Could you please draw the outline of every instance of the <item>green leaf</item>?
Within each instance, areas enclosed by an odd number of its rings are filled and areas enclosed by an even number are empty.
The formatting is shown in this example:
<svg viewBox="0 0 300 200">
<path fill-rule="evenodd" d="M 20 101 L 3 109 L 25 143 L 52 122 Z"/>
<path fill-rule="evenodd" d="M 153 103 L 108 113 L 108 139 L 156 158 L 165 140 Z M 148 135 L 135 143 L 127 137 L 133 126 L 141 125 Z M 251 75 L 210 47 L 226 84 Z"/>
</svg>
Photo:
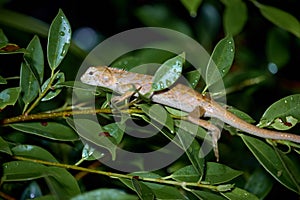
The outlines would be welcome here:
<svg viewBox="0 0 300 200">
<path fill-rule="evenodd" d="M 44 59 L 43 50 L 39 39 L 38 36 L 34 36 L 33 38 L 27 47 L 26 49 L 28 53 L 24 54 L 24 58 L 27 62 L 32 72 L 38 81 L 39 85 L 42 83 L 44 74 Z"/>
<path fill-rule="evenodd" d="M 292 54 L 291 53 L 289 43 L 290 45 L 291 38 L 289 32 L 283 30 L 276 27 L 276 28 L 271 29 L 266 37 L 266 54 L 267 58 L 270 63 L 274 63 L 279 68 L 283 67 L 288 63 L 290 59 Z"/>
<path fill-rule="evenodd" d="M 52 22 L 50 27 L 48 36 L 47 53 L 47 57 L 49 65 L 52 71 L 56 69 L 59 65 L 65 56 L 69 48 L 71 40 L 71 28 L 70 24 L 68 20 L 61 9 L 60 8 L 58 13 Z"/>
<path fill-rule="evenodd" d="M 40 100 L 43 101 L 47 101 L 52 99 L 56 97 L 62 90 L 62 88 L 58 87 L 60 88 L 55 88 L 58 84 L 64 82 L 65 80 L 65 76 L 63 72 L 59 72 L 56 76 L 52 87 L 53 89 L 54 90 L 49 89 L 51 90 Z M 51 78 L 50 78 L 46 80 L 42 86 L 42 92 L 46 89 L 49 83 Z"/>
<path fill-rule="evenodd" d="M 135 10 L 135 14 L 142 23 L 149 27 L 162 27 L 167 28 L 178 31 L 187 35 L 193 35 L 192 32 L 191 28 L 187 23 L 187 22 L 171 11 L 167 6 L 160 4 L 147 4 L 149 5 L 140 6 L 136 9 Z M 160 57 L 161 55 L 157 54 L 159 55 L 155 55 L 155 57 Z"/>
<path fill-rule="evenodd" d="M 125 128 L 123 124 L 119 123 L 115 122 L 117 123 L 106 124 L 108 125 L 103 126 L 103 129 L 107 131 L 109 134 L 111 136 L 115 138 L 117 144 L 119 144 L 120 143 L 122 139 L 124 134 L 124 130 Z"/>
<path fill-rule="evenodd" d="M 229 111 L 240 118 L 249 123 L 253 123 L 256 121 L 252 118 L 246 113 L 233 107 L 229 106 L 227 110 Z"/>
<path fill-rule="evenodd" d="M 202 0 L 181 0 L 181 2 L 186 8 L 189 12 L 192 17 L 196 17 L 197 15 L 197 11 L 202 2 Z"/>
<path fill-rule="evenodd" d="M 94 200 L 98 199 L 109 200 L 138 200 L 138 197 L 135 195 L 125 193 L 123 190 L 114 189 L 102 188 L 100 189 L 98 189 L 83 193 L 72 198 L 70 199 L 73 200 L 85 200 L 89 199 Z"/>
<path fill-rule="evenodd" d="M 133 178 L 131 181 L 132 181 L 132 184 L 135 191 L 138 195 L 141 200 L 154 200 L 155 196 L 151 189 L 144 184 L 144 183 L 137 180 L 138 179 Z"/>
<path fill-rule="evenodd" d="M 23 191 L 20 199 L 28 199 L 33 198 L 37 199 L 35 198 L 42 196 L 42 192 L 40 187 L 38 183 L 35 181 L 31 181 L 30 183 Z"/>
<path fill-rule="evenodd" d="M 29 104 L 36 98 L 39 93 L 40 89 L 38 80 L 30 67 L 27 63 L 23 62 L 21 65 L 21 69 L 20 74 L 21 72 L 20 79 L 20 84 L 22 96 L 22 99 L 25 105 L 23 111 L 24 112 L 25 112 Z"/>
<path fill-rule="evenodd" d="M 207 131 L 203 128 L 197 125 L 187 121 L 179 120 L 174 120 L 175 124 L 175 126 L 183 130 L 186 134 L 190 134 L 194 135 L 199 138 L 204 139 L 207 135 Z M 176 132 L 178 132 L 177 130 Z"/>
<path fill-rule="evenodd" d="M 73 141 L 78 140 L 78 137 L 76 133 L 70 128 L 69 127 L 59 123 L 53 122 L 44 122 L 46 123 L 38 122 L 26 122 L 24 123 L 19 123 L 9 124 L 9 126 L 15 129 L 23 132 L 32 134 L 47 138 L 49 139 L 63 141 Z"/>
<path fill-rule="evenodd" d="M 44 177 L 46 181 L 51 192 L 64 199 L 68 199 L 71 197 L 79 194 L 80 190 L 76 180 L 66 169 L 55 167 L 47 167 L 38 163 L 35 163 L 27 161 L 11 161 L 13 162 L 3 163 L 3 181 L 26 181 Z"/>
<path fill-rule="evenodd" d="M 277 101 L 270 106 L 269 107 L 265 112 L 261 118 L 259 125 L 261 127 L 265 127 L 271 125 L 274 120 L 278 118 L 282 120 L 284 124 L 284 122 L 288 119 L 286 118 L 291 116 L 299 121 L 300 121 L 300 94 L 294 94 L 296 95 L 291 95 L 283 98 Z"/>
<path fill-rule="evenodd" d="M 274 120 L 275 121 L 271 124 L 271 128 L 272 127 L 278 130 L 286 130 L 290 129 L 296 125 L 299 121 L 291 116 L 286 117 L 284 120 L 278 118 Z"/>
<path fill-rule="evenodd" d="M 100 124 L 88 119 L 77 119 L 73 121 L 72 119 L 68 118 L 67 117 L 67 122 L 83 139 L 96 146 L 105 148 L 106 149 L 110 152 L 112 156 L 112 160 L 115 160 L 116 156 L 117 145 L 115 139 L 111 137 L 104 134 L 106 131 L 102 128 Z"/>
<path fill-rule="evenodd" d="M 0 48 L 1 48 L 7 44 L 8 44 L 9 40 L 8 42 L 8 39 L 1 28 L 0 29 Z"/>
<path fill-rule="evenodd" d="M 299 21 L 295 17 L 288 13 L 284 11 L 277 8 L 271 6 L 267 6 L 256 1 L 252 1 L 257 8 L 259 8 L 260 11 L 263 16 L 271 22 L 277 26 L 292 33 L 293 34 L 298 37 L 300 37 L 300 25 Z"/>
<path fill-rule="evenodd" d="M 181 129 L 179 129 L 176 133 L 180 141 L 178 143 L 182 146 L 186 153 L 193 166 L 200 178 L 199 180 L 201 180 L 203 175 L 204 175 L 204 169 L 205 165 L 203 151 L 199 144 L 195 139 L 195 134 L 194 130 L 189 130 L 192 132 L 186 132 L 185 130 Z"/>
<path fill-rule="evenodd" d="M 199 70 L 192 70 L 194 71 L 190 71 L 185 74 L 185 77 L 189 83 L 192 88 L 195 88 L 196 87 L 198 83 L 201 78 L 201 74 Z"/>
<path fill-rule="evenodd" d="M 196 182 L 200 180 L 200 175 L 199 177 L 198 173 L 192 165 L 190 165 L 183 167 L 176 171 L 171 175 L 171 178 L 177 181 L 192 182 Z"/>
<path fill-rule="evenodd" d="M 244 189 L 254 194 L 261 199 L 265 199 L 265 198 L 269 193 L 271 190 L 273 186 L 273 182 L 274 182 L 271 176 L 264 171 L 262 167 L 258 167 L 250 176 L 247 180 Z"/>
<path fill-rule="evenodd" d="M 150 188 L 155 195 L 156 199 L 168 200 L 173 199 L 185 199 L 185 198 L 181 192 L 175 187 L 173 187 L 166 185 L 154 183 L 147 182 L 143 182 L 146 186 Z M 160 179 L 159 178 L 161 177 L 159 175 L 151 172 L 135 172 L 130 174 L 131 175 L 139 177 Z M 124 184 L 131 189 L 135 191 L 130 180 L 121 178 L 120 181 Z"/>
<path fill-rule="evenodd" d="M 258 139 L 244 135 L 240 135 L 243 141 L 263 167 L 278 181 L 282 184 L 289 189 L 298 193 L 300 192 L 300 177 L 299 162 L 290 159 L 287 155 L 283 153 L 279 150 L 271 147 L 264 142 Z"/>
<path fill-rule="evenodd" d="M 0 109 L 3 110 L 6 106 L 10 105 L 14 105 L 16 102 L 18 98 L 20 93 L 20 88 L 18 87 L 14 87 L 16 88 L 8 88 L 4 90 L 0 93 Z"/>
<path fill-rule="evenodd" d="M 169 87 L 176 82 L 181 75 L 183 64 L 185 60 L 185 53 L 183 53 L 181 54 L 168 60 L 161 65 L 154 75 L 153 80 L 152 87 L 153 91 L 158 91 L 163 90 Z"/>
<path fill-rule="evenodd" d="M 72 197 L 81 193 L 77 182 L 75 178 L 65 169 L 57 167 L 48 167 L 49 169 L 47 170 L 49 175 L 45 178 L 49 188 L 51 192 L 55 194 L 59 197 L 63 199 L 69 199 Z"/>
<path fill-rule="evenodd" d="M 45 175 L 46 166 L 40 164 L 27 161 L 12 161 L 3 164 L 3 181 L 26 181 L 44 177 Z"/>
<path fill-rule="evenodd" d="M 142 112 L 144 112 L 152 119 L 167 127 L 171 132 L 172 133 L 174 133 L 174 122 L 170 115 L 169 114 L 162 106 L 158 104 L 153 104 L 150 108 L 150 106 L 146 104 L 142 104 L 138 106 L 144 111 Z"/>
<path fill-rule="evenodd" d="M 0 84 L 7 84 L 7 83 L 6 79 L 1 76 L 0 77 Z"/>
<path fill-rule="evenodd" d="M 195 190 L 191 190 L 192 193 L 197 197 L 202 200 L 202 199 L 205 200 L 226 200 L 226 198 L 221 196 L 220 194 L 207 191 Z"/>
<path fill-rule="evenodd" d="M 239 0 L 222 0 L 222 2 L 225 6 L 225 8 L 223 18 L 223 23 L 226 35 L 230 35 L 234 36 L 241 32 L 247 20 L 247 7 L 245 3 L 243 1 Z"/>
<path fill-rule="evenodd" d="M 226 36 L 226 37 L 219 41 L 217 45 L 215 47 L 212 54 L 207 66 L 206 73 L 205 82 L 206 80 L 206 89 L 214 83 L 218 81 L 227 74 L 228 70 L 229 71 L 234 59 L 235 50 L 234 41 L 232 37 L 230 36 Z"/>
<path fill-rule="evenodd" d="M 105 154 L 98 151 L 87 143 L 83 146 L 85 147 L 82 150 L 82 155 L 81 155 L 84 160 L 94 160 L 102 158 L 104 155 Z"/>
<path fill-rule="evenodd" d="M 217 163 L 211 162 L 207 162 L 207 169 L 205 177 L 205 181 L 210 183 L 211 184 L 218 184 L 225 183 L 243 174 L 243 172 L 236 170 L 233 169 L 225 165 Z"/>
<path fill-rule="evenodd" d="M 13 148 L 12 147 L 12 151 L 14 155 L 15 156 L 19 156 L 36 159 L 43 160 L 51 162 L 57 162 L 56 158 L 46 150 L 38 146 L 32 145 L 19 145 Z"/>
<path fill-rule="evenodd" d="M 228 199 L 243 200 L 243 199 L 252 200 L 259 200 L 256 196 L 250 193 L 245 190 L 241 189 L 237 187 L 235 187 L 232 191 L 223 193 L 221 194 L 224 196 Z"/>
<path fill-rule="evenodd" d="M 7 142 L 1 137 L 0 138 L 0 152 L 6 153 L 7 154 L 12 155 L 12 153 Z"/>
</svg>

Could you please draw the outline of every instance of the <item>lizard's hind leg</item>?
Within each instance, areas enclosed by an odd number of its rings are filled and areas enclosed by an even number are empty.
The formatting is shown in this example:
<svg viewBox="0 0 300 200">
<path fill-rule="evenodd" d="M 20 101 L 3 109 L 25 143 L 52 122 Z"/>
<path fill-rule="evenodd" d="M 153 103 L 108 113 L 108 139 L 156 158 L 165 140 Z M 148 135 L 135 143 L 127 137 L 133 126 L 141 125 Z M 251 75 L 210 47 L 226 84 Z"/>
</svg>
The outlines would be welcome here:
<svg viewBox="0 0 300 200">
<path fill-rule="evenodd" d="M 187 120 L 208 130 L 208 133 L 211 137 L 212 144 L 215 156 L 217 161 L 219 161 L 219 160 L 218 141 L 221 135 L 221 132 L 219 128 L 210 122 L 207 121 L 202 119 L 199 119 L 199 117 L 203 115 L 203 113 L 201 107 L 198 107 L 188 115 Z"/>
</svg>

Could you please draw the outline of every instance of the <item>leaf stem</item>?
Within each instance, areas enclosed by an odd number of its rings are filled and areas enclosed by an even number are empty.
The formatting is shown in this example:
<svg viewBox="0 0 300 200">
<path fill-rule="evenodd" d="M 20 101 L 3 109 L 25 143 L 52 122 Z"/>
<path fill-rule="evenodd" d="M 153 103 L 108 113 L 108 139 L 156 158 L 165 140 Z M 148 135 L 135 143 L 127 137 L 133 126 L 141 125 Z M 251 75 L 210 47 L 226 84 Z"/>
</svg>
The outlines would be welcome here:
<svg viewBox="0 0 300 200">
<path fill-rule="evenodd" d="M 42 91 L 34 102 L 34 104 L 33 102 L 28 110 L 27 108 L 27 110 L 24 114 L 24 115 L 28 115 L 37 105 L 40 101 L 47 93 L 49 90 L 50 89 L 51 89 L 53 81 L 55 80 L 57 75 L 59 72 L 58 70 L 55 74 L 53 70 L 52 69 L 51 74 L 51 78 L 47 86 L 44 91 Z"/>
<path fill-rule="evenodd" d="M 197 187 L 209 189 L 215 191 L 219 191 L 219 186 L 213 185 L 203 184 L 195 182 L 179 182 L 171 180 L 165 180 L 160 178 L 156 178 L 140 177 L 142 176 L 137 177 L 134 175 L 123 174 L 117 173 L 98 170 L 81 167 L 74 165 L 63 164 L 55 162 L 51 162 L 47 161 L 28 158 L 20 156 L 15 156 L 12 158 L 19 160 L 32 162 L 46 165 L 59 167 L 63 168 L 70 169 L 87 172 L 90 173 L 101 174 L 99 175 L 109 176 L 110 178 L 114 178 L 118 179 L 122 178 L 127 179 L 132 179 L 134 178 L 143 181 L 157 183 L 179 186 L 185 188 L 189 186 L 192 187 Z"/>
<path fill-rule="evenodd" d="M 105 108 L 101 109 L 88 109 L 72 111 L 55 112 L 49 113 L 40 113 L 27 115 L 25 114 L 14 117 L 4 119 L 4 120 L 0 123 L 4 125 L 18 122 L 31 121 L 36 120 L 51 119 L 61 117 L 66 117 L 74 115 L 81 115 L 94 114 L 101 113 L 106 114 L 110 114 L 113 112 L 112 109 L 108 108 Z M 121 112 L 125 112 L 130 114 L 133 113 L 143 113 L 143 111 L 139 109 L 135 109 L 133 108 L 131 109 L 121 110 Z"/>
</svg>

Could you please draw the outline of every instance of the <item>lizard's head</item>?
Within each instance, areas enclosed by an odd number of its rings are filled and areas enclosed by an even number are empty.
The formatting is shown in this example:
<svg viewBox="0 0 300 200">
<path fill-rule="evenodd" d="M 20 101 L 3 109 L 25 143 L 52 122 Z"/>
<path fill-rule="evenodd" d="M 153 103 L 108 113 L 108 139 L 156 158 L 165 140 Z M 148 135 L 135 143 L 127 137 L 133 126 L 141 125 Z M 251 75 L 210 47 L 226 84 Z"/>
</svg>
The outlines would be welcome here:
<svg viewBox="0 0 300 200">
<path fill-rule="evenodd" d="M 101 66 L 99 67 L 89 67 L 86 72 L 82 75 L 80 79 L 83 83 L 96 86 L 104 87 L 112 89 L 115 89 L 113 88 L 116 82 L 115 78 L 111 72 L 107 67 Z"/>
</svg>

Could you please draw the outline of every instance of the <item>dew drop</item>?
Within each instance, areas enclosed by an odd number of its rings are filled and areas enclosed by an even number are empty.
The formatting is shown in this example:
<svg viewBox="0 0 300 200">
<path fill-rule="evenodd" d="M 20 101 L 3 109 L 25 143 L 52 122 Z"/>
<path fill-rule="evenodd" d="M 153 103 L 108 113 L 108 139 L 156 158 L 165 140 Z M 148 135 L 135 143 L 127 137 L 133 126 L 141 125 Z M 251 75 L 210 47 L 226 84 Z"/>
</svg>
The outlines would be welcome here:
<svg viewBox="0 0 300 200">
<path fill-rule="evenodd" d="M 161 82 L 160 80 L 159 85 L 161 88 L 164 88 L 164 84 L 162 80 Z"/>
<path fill-rule="evenodd" d="M 63 31 L 61 31 L 59 32 L 60 36 L 65 36 L 65 32 Z"/>
<path fill-rule="evenodd" d="M 166 86 L 170 86 L 172 83 L 170 80 L 166 80 Z"/>
<path fill-rule="evenodd" d="M 65 55 L 67 52 L 68 46 L 69 48 L 69 43 L 65 43 L 63 47 L 63 49 L 61 53 L 61 56 L 65 56 Z"/>
</svg>

